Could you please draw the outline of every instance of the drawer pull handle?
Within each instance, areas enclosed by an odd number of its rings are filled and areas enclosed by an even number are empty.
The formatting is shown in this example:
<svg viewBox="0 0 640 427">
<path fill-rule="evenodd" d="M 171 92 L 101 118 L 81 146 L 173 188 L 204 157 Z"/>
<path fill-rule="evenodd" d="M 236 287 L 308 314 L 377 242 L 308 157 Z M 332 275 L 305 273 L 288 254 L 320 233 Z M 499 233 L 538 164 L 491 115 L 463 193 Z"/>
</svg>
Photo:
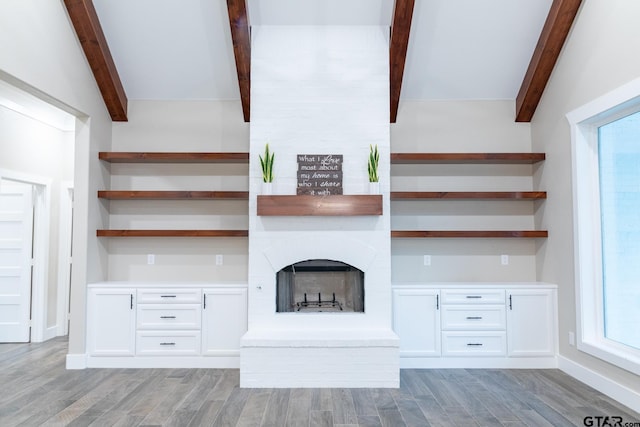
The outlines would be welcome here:
<svg viewBox="0 0 640 427">
<path fill-rule="evenodd" d="M 176 298 L 176 295 L 161 295 L 161 298 Z"/>
<path fill-rule="evenodd" d="M 177 317 L 175 316 L 160 316 L 161 319 L 174 319 Z"/>
<path fill-rule="evenodd" d="M 467 346 L 483 346 L 483 344 L 481 343 L 467 343 Z"/>
<path fill-rule="evenodd" d="M 467 295 L 466 298 L 469 299 L 481 299 L 482 297 L 483 296 L 475 295 Z"/>
<path fill-rule="evenodd" d="M 483 318 L 480 316 L 469 316 L 465 318 L 468 320 L 480 320 Z"/>
<path fill-rule="evenodd" d="M 161 342 L 160 345 L 163 346 L 174 346 L 177 344 L 174 342 Z"/>
</svg>

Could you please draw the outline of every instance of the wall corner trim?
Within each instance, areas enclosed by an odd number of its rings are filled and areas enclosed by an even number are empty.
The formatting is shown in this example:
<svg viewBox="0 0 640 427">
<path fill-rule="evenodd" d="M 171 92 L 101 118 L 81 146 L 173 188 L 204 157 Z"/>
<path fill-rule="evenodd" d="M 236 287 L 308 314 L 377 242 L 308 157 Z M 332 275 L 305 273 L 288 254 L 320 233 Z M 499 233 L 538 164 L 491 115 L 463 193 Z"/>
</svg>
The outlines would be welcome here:
<svg viewBox="0 0 640 427">
<path fill-rule="evenodd" d="M 66 369 L 71 370 L 78 370 L 87 368 L 87 355 L 83 353 L 84 354 L 67 354 L 66 359 Z"/>
<path fill-rule="evenodd" d="M 640 392 L 631 389 L 601 374 L 575 362 L 563 356 L 558 355 L 558 368 L 562 371 L 628 407 L 640 413 Z"/>
</svg>

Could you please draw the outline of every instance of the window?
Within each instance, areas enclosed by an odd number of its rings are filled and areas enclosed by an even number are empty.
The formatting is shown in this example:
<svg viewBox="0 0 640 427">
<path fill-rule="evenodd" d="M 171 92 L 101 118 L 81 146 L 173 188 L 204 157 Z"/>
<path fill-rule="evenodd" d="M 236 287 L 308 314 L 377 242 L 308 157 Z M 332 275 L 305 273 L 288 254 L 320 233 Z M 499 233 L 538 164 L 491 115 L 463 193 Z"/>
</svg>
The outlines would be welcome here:
<svg viewBox="0 0 640 427">
<path fill-rule="evenodd" d="M 640 111 L 599 127 L 598 138 L 599 177 L 602 254 L 603 308 L 604 334 L 606 338 L 640 350 L 640 309 L 637 303 L 640 299 Z"/>
<path fill-rule="evenodd" d="M 572 132 L 575 238 L 576 288 L 578 323 L 578 349 L 640 375 L 640 234 L 640 78 L 568 114 Z"/>
</svg>

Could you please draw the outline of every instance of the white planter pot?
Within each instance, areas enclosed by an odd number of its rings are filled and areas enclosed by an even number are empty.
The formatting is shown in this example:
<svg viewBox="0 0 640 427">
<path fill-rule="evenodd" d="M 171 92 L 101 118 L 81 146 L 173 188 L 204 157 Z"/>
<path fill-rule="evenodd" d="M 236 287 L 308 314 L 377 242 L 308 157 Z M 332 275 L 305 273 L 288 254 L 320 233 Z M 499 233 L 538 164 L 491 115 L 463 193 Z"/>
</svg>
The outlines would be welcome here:
<svg viewBox="0 0 640 427">
<path fill-rule="evenodd" d="M 264 195 L 272 195 L 273 193 L 273 183 L 271 182 L 263 182 L 262 185 L 262 190 L 261 194 Z"/>
<path fill-rule="evenodd" d="M 369 194 L 380 194 L 380 183 L 378 182 L 369 182 Z"/>
</svg>

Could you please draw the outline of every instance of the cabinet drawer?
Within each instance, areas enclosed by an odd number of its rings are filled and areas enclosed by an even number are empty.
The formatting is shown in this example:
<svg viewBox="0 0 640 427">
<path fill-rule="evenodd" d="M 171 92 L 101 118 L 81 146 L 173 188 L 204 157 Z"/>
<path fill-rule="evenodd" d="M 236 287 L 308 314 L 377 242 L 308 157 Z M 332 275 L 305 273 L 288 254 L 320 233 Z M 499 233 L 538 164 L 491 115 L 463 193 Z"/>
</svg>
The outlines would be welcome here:
<svg viewBox="0 0 640 427">
<path fill-rule="evenodd" d="M 173 288 L 169 289 L 138 289 L 138 303 L 162 303 L 189 304 L 187 303 L 198 304 L 201 302 L 201 293 L 200 289 L 180 289 Z"/>
<path fill-rule="evenodd" d="M 201 306 L 198 304 L 137 304 L 137 329 L 201 329 Z"/>
<path fill-rule="evenodd" d="M 506 356 L 506 332 L 494 332 L 490 333 L 484 332 L 443 332 L 442 337 L 442 356 Z"/>
<path fill-rule="evenodd" d="M 467 289 L 454 289 L 450 290 L 442 290 L 441 294 L 442 296 L 442 304 L 505 304 L 505 291 L 502 289 L 483 289 L 479 290 Z"/>
<path fill-rule="evenodd" d="M 506 330 L 506 314 L 504 305 L 443 305 L 441 313 L 442 330 Z"/>
<path fill-rule="evenodd" d="M 187 356 L 200 354 L 200 348 L 201 336 L 199 331 L 138 331 L 136 337 L 136 354 L 140 356 L 160 356 L 164 355 L 173 356 Z"/>
</svg>

